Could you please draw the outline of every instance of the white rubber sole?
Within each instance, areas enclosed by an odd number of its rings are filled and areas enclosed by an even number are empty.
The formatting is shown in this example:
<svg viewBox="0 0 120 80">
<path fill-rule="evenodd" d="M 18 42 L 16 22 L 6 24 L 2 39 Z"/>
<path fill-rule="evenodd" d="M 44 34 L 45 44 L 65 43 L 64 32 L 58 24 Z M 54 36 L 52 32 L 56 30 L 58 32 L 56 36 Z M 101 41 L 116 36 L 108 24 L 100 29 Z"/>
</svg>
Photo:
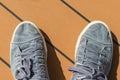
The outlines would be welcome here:
<svg viewBox="0 0 120 80">
<path fill-rule="evenodd" d="M 112 37 L 111 32 L 108 26 L 106 26 L 108 25 L 101 21 L 93 21 L 87 25 L 78 37 L 78 38 L 75 49 L 75 60 L 76 58 L 77 51 L 81 38 L 85 32 L 86 32 L 88 28 L 90 28 L 93 24 L 100 23 L 104 25 L 105 25 L 105 26 L 107 29 L 110 35 L 111 40 L 112 42 Z M 113 47 L 113 44 L 112 45 Z M 113 49 L 112 48 L 112 50 L 113 50 Z"/>
<path fill-rule="evenodd" d="M 11 49 L 11 43 L 12 43 L 15 36 L 15 34 L 16 32 L 19 27 L 20 26 L 25 23 L 29 23 L 33 25 L 37 30 L 42 37 L 45 48 L 46 56 L 47 54 L 47 48 L 46 44 L 45 39 L 37 26 L 33 23 L 29 21 L 24 21 L 20 23 L 19 23 L 15 29 L 13 33 L 13 34 L 10 44 L 10 51 Z"/>
</svg>

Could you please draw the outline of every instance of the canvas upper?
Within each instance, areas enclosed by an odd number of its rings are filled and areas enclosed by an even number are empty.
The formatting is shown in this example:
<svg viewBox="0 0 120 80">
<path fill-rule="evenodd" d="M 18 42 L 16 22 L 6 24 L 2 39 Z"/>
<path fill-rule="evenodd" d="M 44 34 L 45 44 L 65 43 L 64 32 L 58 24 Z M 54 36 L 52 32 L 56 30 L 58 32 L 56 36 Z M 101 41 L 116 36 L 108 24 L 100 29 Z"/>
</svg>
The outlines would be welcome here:
<svg viewBox="0 0 120 80">
<path fill-rule="evenodd" d="M 44 38 L 42 35 L 42 34 L 36 26 L 36 25 L 31 22 L 27 21 L 23 21 L 25 22 L 20 23 L 16 28 L 13 34 L 13 35 L 10 46 L 10 62 L 12 73 L 14 77 L 15 80 L 49 80 L 49 78 L 47 68 L 47 61 L 46 63 L 47 57 L 47 50 Z"/>
</svg>

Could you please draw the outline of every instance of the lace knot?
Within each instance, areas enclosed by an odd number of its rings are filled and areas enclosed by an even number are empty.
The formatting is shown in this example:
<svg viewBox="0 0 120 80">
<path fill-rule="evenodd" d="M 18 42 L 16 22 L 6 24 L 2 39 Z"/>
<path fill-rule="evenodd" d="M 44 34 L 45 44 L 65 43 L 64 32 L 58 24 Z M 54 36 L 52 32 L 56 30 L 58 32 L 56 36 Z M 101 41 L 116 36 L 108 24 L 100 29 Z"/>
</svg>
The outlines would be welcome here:
<svg viewBox="0 0 120 80">
<path fill-rule="evenodd" d="M 105 79 L 106 80 L 106 77 L 104 73 L 103 72 L 99 72 L 92 68 L 86 66 L 80 65 L 81 66 L 71 67 L 67 68 L 71 71 L 76 72 L 74 73 L 79 73 L 80 75 L 77 79 L 77 80 L 88 79 L 94 79 L 97 80 L 95 79 L 100 80 L 104 80 Z"/>
<path fill-rule="evenodd" d="M 31 60 L 29 59 L 23 59 L 21 62 L 22 66 L 20 68 L 19 66 L 15 73 L 15 76 L 17 80 L 26 80 L 30 78 L 31 74 L 30 67 L 31 69 Z"/>
</svg>

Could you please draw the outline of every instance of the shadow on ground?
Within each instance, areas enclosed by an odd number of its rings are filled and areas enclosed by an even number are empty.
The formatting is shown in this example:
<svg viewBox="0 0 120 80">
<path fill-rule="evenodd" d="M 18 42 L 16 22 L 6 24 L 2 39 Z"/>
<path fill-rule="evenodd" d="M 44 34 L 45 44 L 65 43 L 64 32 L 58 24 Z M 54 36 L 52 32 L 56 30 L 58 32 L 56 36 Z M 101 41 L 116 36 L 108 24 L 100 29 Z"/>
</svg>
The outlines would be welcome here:
<svg viewBox="0 0 120 80">
<path fill-rule="evenodd" d="M 61 64 L 57 56 L 54 48 L 52 44 L 51 43 L 50 39 L 49 38 L 46 34 L 46 33 L 41 30 L 43 35 L 45 38 L 45 40 L 47 44 L 47 51 L 48 49 L 47 55 L 47 59 L 48 69 L 50 80 L 66 80 L 61 67 Z"/>
<path fill-rule="evenodd" d="M 50 39 L 49 38 L 46 34 L 46 33 L 42 31 L 43 35 L 45 38 L 47 44 L 48 54 L 48 61 L 47 59 L 48 63 L 48 68 L 49 76 L 51 80 L 66 80 L 61 67 L 61 64 L 56 54 L 55 49 L 51 43 Z M 112 33 L 113 43 L 113 58 L 110 72 L 108 76 L 108 80 L 117 80 L 117 72 L 119 61 L 119 44 L 117 38 L 114 34 L 115 33 L 111 32 Z"/>
<path fill-rule="evenodd" d="M 110 72 L 108 76 L 108 80 L 118 80 L 117 77 L 117 72 L 119 61 L 119 44 L 117 38 L 114 34 L 115 33 L 111 32 L 112 33 L 113 43 L 113 58 Z"/>
</svg>

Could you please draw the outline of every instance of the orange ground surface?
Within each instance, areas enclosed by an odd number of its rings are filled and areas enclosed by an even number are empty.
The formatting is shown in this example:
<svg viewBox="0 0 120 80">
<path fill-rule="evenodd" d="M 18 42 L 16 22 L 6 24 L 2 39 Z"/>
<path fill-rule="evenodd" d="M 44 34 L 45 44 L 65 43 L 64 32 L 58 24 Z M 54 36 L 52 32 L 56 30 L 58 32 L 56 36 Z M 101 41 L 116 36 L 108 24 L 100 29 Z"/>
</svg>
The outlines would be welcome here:
<svg viewBox="0 0 120 80">
<path fill-rule="evenodd" d="M 120 80 L 120 69 L 119 60 L 120 62 L 119 55 L 119 51 L 120 33 L 119 35 L 120 29 L 120 9 L 119 11 L 120 5 L 120 0 L 70 0 L 0 0 L 0 80 L 13 80 L 13 77 L 10 70 L 9 66 L 10 60 L 9 55 L 10 57 L 10 50 L 9 52 L 10 46 L 10 42 L 12 34 L 15 28 L 21 21 L 26 20 L 31 21 L 37 25 L 43 32 L 45 37 L 49 42 L 47 42 L 48 52 L 48 66 L 50 77 L 51 80 L 70 80 L 71 75 L 72 73 L 68 71 L 68 66 L 73 66 L 74 56 L 74 52 L 77 39 L 78 36 L 85 27 L 90 21 L 99 20 L 103 21 L 108 25 L 111 30 L 113 34 L 114 44 L 114 49 L 113 54 L 114 54 L 113 58 L 113 62 L 111 71 L 109 75 L 109 80 Z M 51 46 L 50 42 L 51 43 L 53 44 Z"/>
</svg>

